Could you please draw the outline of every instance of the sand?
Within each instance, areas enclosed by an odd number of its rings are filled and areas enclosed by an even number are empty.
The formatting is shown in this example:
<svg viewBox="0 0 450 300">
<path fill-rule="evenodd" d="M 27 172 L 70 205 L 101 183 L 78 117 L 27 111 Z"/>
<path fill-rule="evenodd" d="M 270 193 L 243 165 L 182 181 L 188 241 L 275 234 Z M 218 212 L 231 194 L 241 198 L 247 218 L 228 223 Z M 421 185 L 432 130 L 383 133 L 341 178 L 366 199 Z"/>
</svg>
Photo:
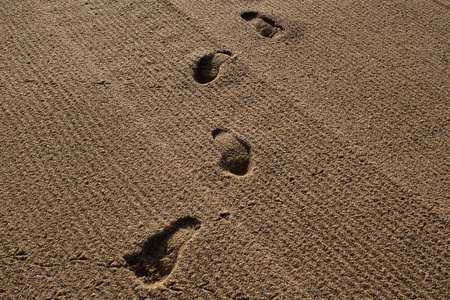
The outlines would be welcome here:
<svg viewBox="0 0 450 300">
<path fill-rule="evenodd" d="M 401 1 L 233 0 L 86 0 L 0 1 L 0 299 L 362 299 L 445 299 L 449 297 L 450 199 L 450 2 L 446 0 Z"/>
</svg>

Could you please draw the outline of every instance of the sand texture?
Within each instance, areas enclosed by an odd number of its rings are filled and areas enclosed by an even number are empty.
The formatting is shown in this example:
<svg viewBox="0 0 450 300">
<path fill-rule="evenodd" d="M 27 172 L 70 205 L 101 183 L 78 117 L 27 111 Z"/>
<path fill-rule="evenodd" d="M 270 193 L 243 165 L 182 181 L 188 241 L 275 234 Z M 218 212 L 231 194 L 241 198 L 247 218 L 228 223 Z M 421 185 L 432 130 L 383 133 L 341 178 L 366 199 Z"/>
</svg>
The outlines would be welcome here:
<svg viewBox="0 0 450 300">
<path fill-rule="evenodd" d="M 340 0 L 31 0 L 0 2 L 0 299 L 450 299 L 450 0 Z"/>
</svg>

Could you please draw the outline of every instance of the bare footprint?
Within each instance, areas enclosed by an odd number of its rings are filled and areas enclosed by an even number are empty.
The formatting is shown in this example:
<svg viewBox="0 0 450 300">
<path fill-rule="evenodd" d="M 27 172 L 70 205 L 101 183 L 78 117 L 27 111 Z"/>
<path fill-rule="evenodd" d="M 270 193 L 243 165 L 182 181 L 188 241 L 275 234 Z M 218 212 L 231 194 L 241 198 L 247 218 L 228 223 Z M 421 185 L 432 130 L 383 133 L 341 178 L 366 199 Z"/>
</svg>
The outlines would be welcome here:
<svg viewBox="0 0 450 300">
<path fill-rule="evenodd" d="M 129 268 L 147 285 L 154 285 L 159 283 L 165 279 L 173 270 L 175 266 L 181 249 L 192 237 L 194 232 L 200 228 L 200 221 L 192 217 L 184 217 L 176 221 L 162 231 L 148 238 L 141 246 L 141 250 L 134 253 L 124 255 L 124 258 Z"/>
<path fill-rule="evenodd" d="M 226 130 L 220 129 L 215 129 L 212 133 L 214 144 L 218 149 L 222 156 L 221 163 L 221 167 L 233 174 L 236 175 L 242 176 L 248 173 L 250 164 L 250 146 L 244 141 L 240 139 L 233 134 Z"/>
<path fill-rule="evenodd" d="M 198 83 L 205 84 L 214 80 L 218 76 L 221 66 L 224 62 L 230 58 L 232 52 L 225 51 L 219 52 L 211 54 L 206 55 L 199 59 L 196 64 L 194 70 L 194 78 Z"/>
<path fill-rule="evenodd" d="M 273 38 L 281 34 L 284 30 L 282 26 L 278 24 L 273 20 L 256 12 L 250 11 L 252 12 L 245 12 L 240 15 L 245 20 L 250 23 L 254 26 L 256 30 L 261 36 L 269 38 Z"/>
</svg>

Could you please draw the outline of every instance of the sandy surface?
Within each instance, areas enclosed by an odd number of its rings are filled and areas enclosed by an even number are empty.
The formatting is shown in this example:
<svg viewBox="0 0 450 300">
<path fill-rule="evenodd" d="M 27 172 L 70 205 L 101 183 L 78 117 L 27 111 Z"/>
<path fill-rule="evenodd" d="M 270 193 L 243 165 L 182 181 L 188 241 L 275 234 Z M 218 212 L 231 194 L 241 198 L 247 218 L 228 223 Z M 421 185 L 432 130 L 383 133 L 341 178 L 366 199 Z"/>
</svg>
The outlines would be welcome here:
<svg viewBox="0 0 450 300">
<path fill-rule="evenodd" d="M 128 0 L 2 1 L 0 12 L 0 299 L 56 299 L 216 299 L 395 298 L 448 299 L 450 280 L 450 70 L 450 2 L 446 0 L 401 1 L 235 0 Z"/>
</svg>

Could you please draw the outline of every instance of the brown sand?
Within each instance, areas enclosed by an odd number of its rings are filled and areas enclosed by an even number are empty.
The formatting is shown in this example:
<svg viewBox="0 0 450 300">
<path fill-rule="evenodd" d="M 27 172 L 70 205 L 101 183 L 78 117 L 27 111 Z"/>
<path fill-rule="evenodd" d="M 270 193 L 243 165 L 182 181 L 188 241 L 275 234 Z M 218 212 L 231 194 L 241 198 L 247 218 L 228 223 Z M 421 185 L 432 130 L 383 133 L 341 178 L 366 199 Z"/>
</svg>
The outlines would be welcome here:
<svg viewBox="0 0 450 300">
<path fill-rule="evenodd" d="M 76 299 L 206 299 L 399 298 L 448 299 L 450 282 L 450 101 L 450 2 L 446 0 L 387 1 L 249 0 L 130 0 L 2 1 L 0 7 L 0 171 L 0 298 Z"/>
</svg>

